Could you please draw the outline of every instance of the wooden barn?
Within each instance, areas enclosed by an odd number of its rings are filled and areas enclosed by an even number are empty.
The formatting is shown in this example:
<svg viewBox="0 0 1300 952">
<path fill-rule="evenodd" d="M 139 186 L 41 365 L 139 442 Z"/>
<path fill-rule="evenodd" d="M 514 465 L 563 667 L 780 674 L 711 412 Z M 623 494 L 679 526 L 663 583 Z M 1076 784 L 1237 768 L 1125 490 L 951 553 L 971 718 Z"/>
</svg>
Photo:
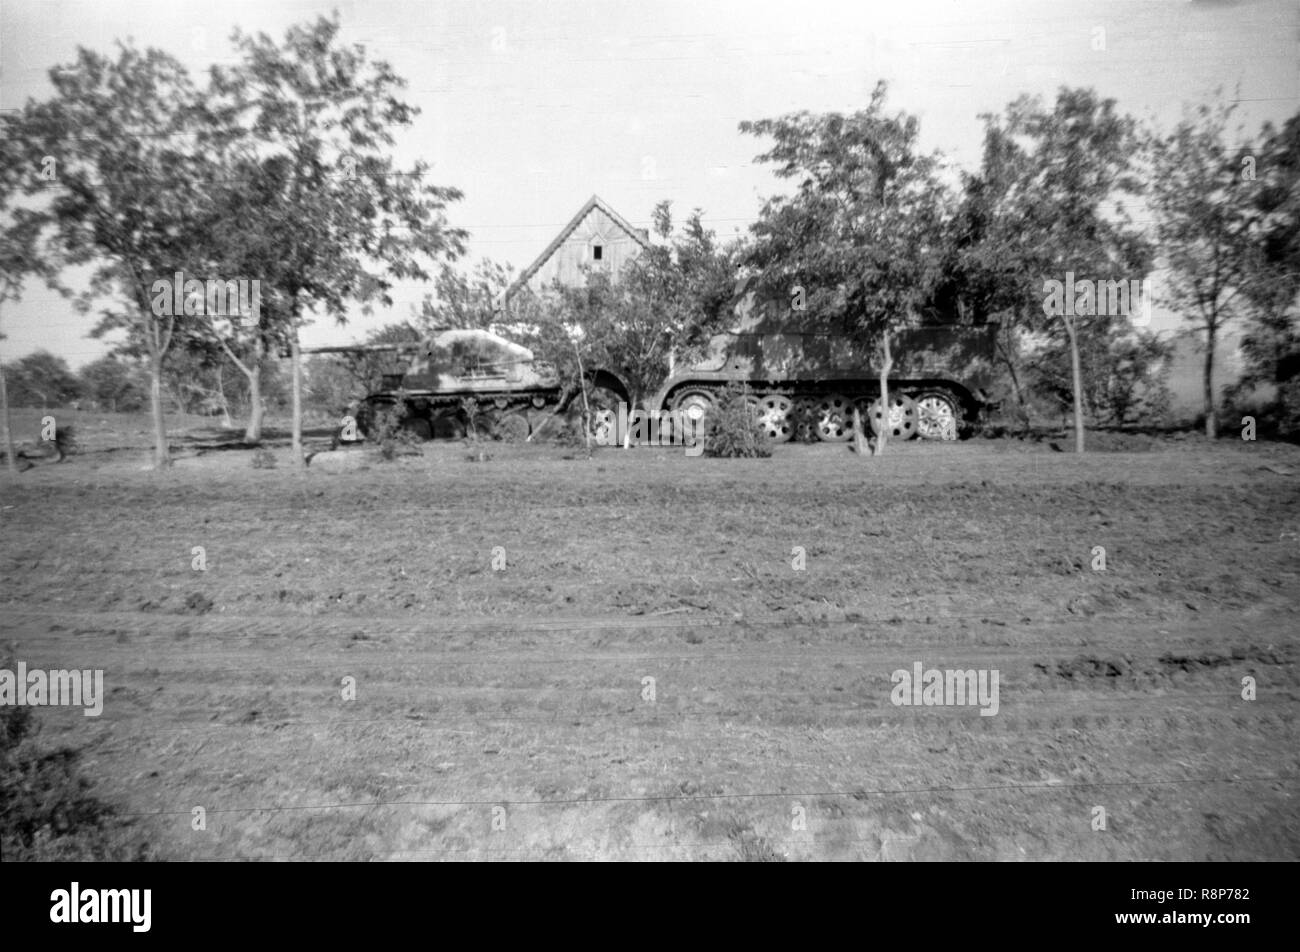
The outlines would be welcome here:
<svg viewBox="0 0 1300 952">
<path fill-rule="evenodd" d="M 507 301 L 525 287 L 539 294 L 558 280 L 564 286 L 578 286 L 584 282 L 583 268 L 608 270 L 615 277 L 627 262 L 649 246 L 648 230 L 636 228 L 597 196 L 593 194 L 530 266 L 525 269 L 507 292 Z"/>
</svg>

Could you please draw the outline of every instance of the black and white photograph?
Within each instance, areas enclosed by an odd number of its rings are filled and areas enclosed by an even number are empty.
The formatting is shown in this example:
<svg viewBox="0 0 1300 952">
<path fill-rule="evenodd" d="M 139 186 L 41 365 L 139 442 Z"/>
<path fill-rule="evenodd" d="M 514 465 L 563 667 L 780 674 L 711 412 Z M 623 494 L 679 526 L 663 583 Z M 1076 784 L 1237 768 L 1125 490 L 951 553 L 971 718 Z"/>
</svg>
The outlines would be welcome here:
<svg viewBox="0 0 1300 952">
<path fill-rule="evenodd" d="M 1297 0 L 806 0 L 320 0 L 4 0 L 0 7 L 0 861 L 73 870 L 27 919 L 142 933 L 167 902 L 112 881 L 155 864 L 505 862 L 1263 863 L 1300 860 L 1300 10 Z M 1118 932 L 1130 920 L 1248 935 L 1251 896 L 1236 873 L 1133 874 L 1089 912 Z"/>
</svg>

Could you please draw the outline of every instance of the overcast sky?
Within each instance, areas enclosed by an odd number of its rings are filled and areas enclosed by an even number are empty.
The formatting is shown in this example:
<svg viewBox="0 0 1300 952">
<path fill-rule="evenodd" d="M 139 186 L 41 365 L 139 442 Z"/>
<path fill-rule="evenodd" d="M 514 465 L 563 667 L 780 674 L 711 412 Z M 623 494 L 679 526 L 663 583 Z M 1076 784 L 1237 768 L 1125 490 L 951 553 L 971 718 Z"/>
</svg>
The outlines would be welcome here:
<svg viewBox="0 0 1300 952">
<path fill-rule="evenodd" d="M 1300 4 L 1295 0 L 1109 0 L 933 0 L 763 3 L 681 2 L 633 3 L 587 0 L 361 0 L 357 2 L 0 0 L 0 109 L 49 95 L 48 68 L 71 61 L 78 44 L 108 52 L 115 37 L 165 49 L 197 74 L 230 55 L 228 36 L 234 26 L 280 38 L 287 26 L 338 9 L 347 42 L 360 42 L 409 81 L 406 98 L 423 110 L 397 151 L 403 165 L 420 156 L 432 164 L 434 181 L 462 189 L 466 199 L 451 208 L 451 220 L 471 231 L 470 253 L 525 267 L 593 192 L 635 223 L 646 227 L 656 200 L 670 198 L 679 218 L 698 205 L 719 235 L 729 236 L 753 222 L 763 197 L 778 189 L 767 170 L 750 164 L 764 143 L 737 133 L 739 121 L 793 112 L 860 109 L 878 78 L 890 81 L 889 106 L 921 116 L 923 146 L 942 149 L 960 166 L 974 170 L 979 160 L 982 112 L 998 111 L 1022 92 L 1053 98 L 1059 85 L 1092 86 L 1137 117 L 1172 125 L 1187 106 L 1213 98 L 1219 86 L 1252 132 L 1267 118 L 1279 123 L 1300 108 Z M 104 353 L 104 345 L 85 336 L 93 321 L 38 285 L 0 315 L 0 355 L 8 360 L 42 347 L 65 356 L 75 368 Z M 376 324 L 406 316 L 425 288 L 399 287 L 394 312 L 340 326 L 322 322 L 303 333 L 305 345 L 350 342 Z"/>
</svg>

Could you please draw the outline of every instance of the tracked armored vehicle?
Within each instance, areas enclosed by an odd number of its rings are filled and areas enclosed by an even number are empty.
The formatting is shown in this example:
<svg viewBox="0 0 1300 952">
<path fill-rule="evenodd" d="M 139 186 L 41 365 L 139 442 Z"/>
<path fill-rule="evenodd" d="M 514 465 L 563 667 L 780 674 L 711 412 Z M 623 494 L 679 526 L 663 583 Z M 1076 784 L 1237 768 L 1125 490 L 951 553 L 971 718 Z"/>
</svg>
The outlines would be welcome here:
<svg viewBox="0 0 1300 952">
<path fill-rule="evenodd" d="M 421 342 L 352 348 L 320 348 L 316 352 L 341 352 L 376 351 L 384 357 L 381 389 L 362 398 L 355 412 L 360 434 L 372 435 L 379 414 L 402 403 L 405 410 L 401 424 L 421 439 L 464 436 L 467 432 L 503 439 L 526 440 L 548 417 L 582 415 L 582 390 L 575 382 L 566 384 L 552 365 L 535 358 L 531 350 L 495 333 L 477 329 L 446 329 Z M 593 411 L 627 400 L 627 388 L 616 375 L 602 370 L 587 373 L 587 400 Z"/>
<path fill-rule="evenodd" d="M 817 326 L 817 320 L 778 305 L 758 306 L 751 291 L 736 306 L 737 321 L 729 332 L 713 336 L 705 359 L 673 372 L 650 401 L 651 411 L 710 412 L 728 384 L 744 384 L 751 392 L 749 399 L 765 431 L 773 441 L 806 440 L 839 441 L 851 438 L 855 406 L 877 434 L 887 425 L 892 439 L 956 440 L 969 434 L 988 403 L 997 325 L 932 324 L 896 334 L 890 339 L 894 365 L 888 379 L 889 407 L 887 417 L 880 403 L 879 374 L 872 355 L 841 334 Z"/>
</svg>

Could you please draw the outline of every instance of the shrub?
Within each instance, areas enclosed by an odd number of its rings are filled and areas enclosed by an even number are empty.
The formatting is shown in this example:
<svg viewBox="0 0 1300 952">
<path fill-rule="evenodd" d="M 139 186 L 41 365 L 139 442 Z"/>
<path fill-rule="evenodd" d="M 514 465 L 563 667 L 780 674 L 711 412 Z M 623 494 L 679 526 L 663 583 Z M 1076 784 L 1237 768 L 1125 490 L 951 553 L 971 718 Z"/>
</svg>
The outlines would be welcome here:
<svg viewBox="0 0 1300 952">
<path fill-rule="evenodd" d="M 80 752 L 70 748 L 42 749 L 35 740 L 37 723 L 30 707 L 0 706 L 0 853 L 6 861 L 125 861 L 153 859 L 149 846 L 130 831 L 130 824 L 117 815 L 115 809 L 90 793 L 91 782 L 80 773 Z"/>
<path fill-rule="evenodd" d="M 1241 430 L 1243 416 L 1255 417 L 1257 437 L 1295 441 L 1300 439 L 1300 377 L 1278 384 L 1271 392 L 1267 390 L 1258 391 L 1248 385 L 1228 389 L 1224 403 L 1217 415 L 1220 435 L 1230 435 Z M 1198 417 L 1198 425 L 1204 427 L 1203 414 Z"/>
<path fill-rule="evenodd" d="M 1167 385 L 1168 372 L 1167 363 L 1172 347 L 1152 335 L 1142 334 L 1132 339 L 1114 341 L 1104 355 L 1103 372 L 1095 383 L 1096 408 L 1102 420 L 1120 426 L 1133 422 L 1156 426 L 1165 423 L 1169 413 L 1171 394 Z"/>
<path fill-rule="evenodd" d="M 1169 414 L 1170 394 L 1167 385 L 1170 345 L 1147 333 L 1134 331 L 1117 338 L 1101 323 L 1080 335 L 1083 411 L 1088 425 L 1107 424 L 1121 426 L 1131 423 L 1159 426 Z M 1072 428 L 1074 407 L 1073 378 L 1069 349 L 1060 341 L 1055 341 L 1036 353 L 1027 364 L 1026 387 L 1027 395 L 1036 415 Z M 1110 328 L 1121 333 L 1124 328 Z"/>
<path fill-rule="evenodd" d="M 465 424 L 464 439 L 466 443 L 476 445 L 482 442 L 508 440 L 504 429 L 499 425 L 503 417 L 492 407 L 491 403 L 481 404 L 477 398 L 471 396 L 459 399 L 460 414 Z"/>
<path fill-rule="evenodd" d="M 565 418 L 552 425 L 554 429 L 554 442 L 562 447 L 572 449 L 580 449 L 586 447 L 587 440 L 583 430 L 583 418 L 579 415 Z M 592 440 L 592 446 L 596 445 Z"/>
<path fill-rule="evenodd" d="M 757 409 L 751 402 L 753 395 L 748 387 L 730 385 L 720 395 L 716 406 L 705 417 L 705 455 L 722 458 L 766 458 L 772 455 L 769 439 L 759 420 Z"/>
<path fill-rule="evenodd" d="M 400 400 L 392 406 L 379 411 L 375 416 L 373 436 L 382 460 L 391 461 L 400 455 L 421 455 L 420 438 L 407 424 L 408 409 L 404 400 Z"/>
<path fill-rule="evenodd" d="M 252 467 L 258 469 L 272 469 L 276 467 L 276 458 L 273 452 L 264 446 L 255 451 L 251 463 Z"/>
<path fill-rule="evenodd" d="M 1294 377 L 1279 385 L 1278 413 L 1279 417 L 1278 432 L 1281 438 L 1292 441 L 1300 440 L 1300 377 Z"/>
<path fill-rule="evenodd" d="M 62 456 L 67 456 L 78 452 L 79 446 L 74 426 L 70 424 L 56 426 L 54 443 Z"/>
</svg>

